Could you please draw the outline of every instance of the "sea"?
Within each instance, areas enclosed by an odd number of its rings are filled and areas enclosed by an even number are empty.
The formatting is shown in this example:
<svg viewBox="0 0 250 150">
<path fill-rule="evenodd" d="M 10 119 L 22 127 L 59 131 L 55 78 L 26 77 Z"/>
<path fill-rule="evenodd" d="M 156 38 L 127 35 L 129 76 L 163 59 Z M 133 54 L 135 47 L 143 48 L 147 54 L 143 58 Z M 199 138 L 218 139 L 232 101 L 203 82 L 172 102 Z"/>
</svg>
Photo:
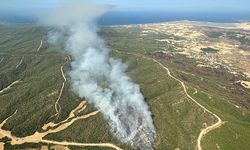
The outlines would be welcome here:
<svg viewBox="0 0 250 150">
<path fill-rule="evenodd" d="M 204 22 L 225 23 L 250 22 L 250 10 L 249 13 L 244 12 L 240 13 L 240 12 L 235 13 L 231 12 L 218 13 L 214 12 L 174 12 L 152 11 L 154 12 L 146 11 L 148 12 L 140 11 L 112 11 L 107 13 L 98 19 L 98 24 L 103 25 L 118 25 L 139 24 L 153 23 L 168 22 L 179 21 L 183 20 L 198 21 Z M 35 17 L 30 17 L 9 15 L 1 15 L 0 13 L 0 22 L 22 23 L 38 23 L 39 19 Z"/>
</svg>

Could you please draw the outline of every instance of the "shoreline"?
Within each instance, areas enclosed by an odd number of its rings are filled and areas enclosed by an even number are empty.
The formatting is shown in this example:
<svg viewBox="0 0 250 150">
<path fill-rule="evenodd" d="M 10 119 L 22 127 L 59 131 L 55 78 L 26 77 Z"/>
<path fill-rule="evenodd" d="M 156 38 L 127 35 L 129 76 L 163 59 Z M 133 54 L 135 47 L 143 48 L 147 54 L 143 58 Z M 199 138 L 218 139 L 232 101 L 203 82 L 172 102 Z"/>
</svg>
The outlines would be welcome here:
<svg viewBox="0 0 250 150">
<path fill-rule="evenodd" d="M 132 23 L 132 21 L 129 23 L 98 23 L 98 26 L 121 26 L 138 25 L 152 25 L 156 24 L 173 23 L 191 23 L 196 25 L 200 25 L 200 24 L 204 25 L 213 26 L 224 26 L 222 27 L 228 26 L 230 27 L 231 25 L 238 24 L 243 24 L 250 23 L 250 20 L 245 20 L 227 21 L 216 21 L 206 20 L 208 21 L 197 19 L 185 19 L 167 20 L 167 19 L 164 21 L 139 21 L 142 23 L 136 22 Z M 2 20 L 1 19 L 0 17 L 0 25 L 45 25 L 38 21 L 38 18 L 36 21 L 26 22 L 18 22 Z"/>
</svg>

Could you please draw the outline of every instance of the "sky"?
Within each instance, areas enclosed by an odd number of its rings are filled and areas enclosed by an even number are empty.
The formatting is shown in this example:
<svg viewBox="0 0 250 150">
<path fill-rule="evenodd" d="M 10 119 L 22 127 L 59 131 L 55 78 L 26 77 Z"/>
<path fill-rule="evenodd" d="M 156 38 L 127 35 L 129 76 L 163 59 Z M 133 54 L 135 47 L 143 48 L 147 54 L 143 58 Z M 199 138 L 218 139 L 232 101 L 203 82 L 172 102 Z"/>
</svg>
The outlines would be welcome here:
<svg viewBox="0 0 250 150">
<path fill-rule="evenodd" d="M 188 20 L 219 22 L 250 21 L 250 0 L 91 0 L 101 4 L 107 4 L 113 6 L 111 11 L 101 19 L 100 19 L 103 24 L 122 24 L 154 22 L 165 21 Z M 46 16 L 46 13 L 50 11 L 51 9 L 59 6 L 71 0 L 0 0 L 0 21 L 15 22 L 37 22 L 41 16 Z"/>
<path fill-rule="evenodd" d="M 124 10 L 133 10 L 131 11 L 139 10 L 168 11 L 219 11 L 250 11 L 250 0 L 129 0 L 131 1 L 125 0 L 96 0 L 96 1 L 105 3 L 109 3 L 117 6 L 117 9 Z"/>
<path fill-rule="evenodd" d="M 107 4 L 113 5 L 115 11 L 160 11 L 193 12 L 250 12 L 250 0 L 93 0 L 98 3 Z M 0 0 L 0 13 L 6 12 L 11 13 L 17 12 L 20 13 L 29 13 L 34 12 L 45 11 L 48 9 L 61 5 L 65 0 Z"/>
</svg>

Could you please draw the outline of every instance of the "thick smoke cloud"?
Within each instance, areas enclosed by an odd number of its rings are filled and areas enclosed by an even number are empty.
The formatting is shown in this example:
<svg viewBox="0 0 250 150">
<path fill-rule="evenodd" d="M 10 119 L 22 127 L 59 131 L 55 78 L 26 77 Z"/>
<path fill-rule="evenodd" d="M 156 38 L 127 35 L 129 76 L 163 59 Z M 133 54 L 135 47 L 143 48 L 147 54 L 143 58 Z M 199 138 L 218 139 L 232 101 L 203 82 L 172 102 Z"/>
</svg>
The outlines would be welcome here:
<svg viewBox="0 0 250 150">
<path fill-rule="evenodd" d="M 141 94 L 139 86 L 132 82 L 130 78 L 125 73 L 127 66 L 119 60 L 110 57 L 110 50 L 106 48 L 104 42 L 97 34 L 96 19 L 105 13 L 110 7 L 102 5 L 97 5 L 87 0 L 75 0 L 60 8 L 55 10 L 46 18 L 46 22 L 59 28 L 67 33 L 67 38 L 65 42 L 65 49 L 73 56 L 72 69 L 69 74 L 72 80 L 72 88 L 80 97 L 85 98 L 91 103 L 93 103 L 104 115 L 109 124 L 112 133 L 121 141 L 139 149 L 148 150 L 153 149 L 153 143 L 155 135 L 155 130 L 150 112 L 147 104 L 145 103 L 143 95 Z M 56 41 L 57 34 L 51 33 L 49 39 L 54 39 L 51 41 Z"/>
</svg>

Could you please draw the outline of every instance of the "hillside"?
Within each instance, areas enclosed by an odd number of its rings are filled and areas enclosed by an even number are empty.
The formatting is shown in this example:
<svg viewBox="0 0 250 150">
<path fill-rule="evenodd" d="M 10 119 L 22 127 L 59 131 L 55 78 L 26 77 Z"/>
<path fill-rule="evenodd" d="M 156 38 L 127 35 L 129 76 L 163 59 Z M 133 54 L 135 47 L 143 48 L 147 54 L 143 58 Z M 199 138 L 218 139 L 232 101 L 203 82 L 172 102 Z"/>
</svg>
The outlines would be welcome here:
<svg viewBox="0 0 250 150">
<path fill-rule="evenodd" d="M 107 45 L 112 51 L 113 57 L 118 58 L 128 65 L 127 73 L 135 83 L 139 84 L 146 101 L 149 105 L 152 113 L 157 135 L 155 141 L 155 150 L 176 149 L 202 149 L 206 150 L 215 149 L 227 150 L 242 149 L 249 149 L 250 129 L 250 91 L 249 87 L 250 77 L 250 31 L 240 25 L 229 27 L 184 21 L 169 23 L 140 25 L 118 26 L 108 26 L 102 27 L 99 33 L 105 40 Z M 70 86 L 71 82 L 68 73 L 70 69 L 71 56 L 64 52 L 62 44 L 52 45 L 47 42 L 47 35 L 51 28 L 45 26 L 31 25 L 0 25 L 0 112 L 0 149 L 41 149 L 59 149 L 65 147 L 72 149 L 132 149 L 127 145 L 120 143 L 109 131 L 109 127 L 102 114 L 91 105 L 73 93 Z"/>
</svg>

